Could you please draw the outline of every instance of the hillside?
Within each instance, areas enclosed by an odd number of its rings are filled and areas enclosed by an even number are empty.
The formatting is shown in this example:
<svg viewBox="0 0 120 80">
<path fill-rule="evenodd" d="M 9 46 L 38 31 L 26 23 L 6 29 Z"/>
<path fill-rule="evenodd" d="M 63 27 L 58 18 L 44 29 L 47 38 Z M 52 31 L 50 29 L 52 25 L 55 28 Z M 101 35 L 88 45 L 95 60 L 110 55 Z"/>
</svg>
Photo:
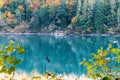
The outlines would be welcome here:
<svg viewBox="0 0 120 80">
<path fill-rule="evenodd" d="M 120 31 L 120 1 L 118 0 L 0 0 L 0 32 L 20 32 L 24 33 L 33 32 L 52 32 L 55 30 L 60 29 L 65 30 L 69 35 L 69 33 L 73 33 L 77 34 L 81 33 L 85 34 L 86 33 L 99 33 L 114 34 L 118 34 Z"/>
</svg>

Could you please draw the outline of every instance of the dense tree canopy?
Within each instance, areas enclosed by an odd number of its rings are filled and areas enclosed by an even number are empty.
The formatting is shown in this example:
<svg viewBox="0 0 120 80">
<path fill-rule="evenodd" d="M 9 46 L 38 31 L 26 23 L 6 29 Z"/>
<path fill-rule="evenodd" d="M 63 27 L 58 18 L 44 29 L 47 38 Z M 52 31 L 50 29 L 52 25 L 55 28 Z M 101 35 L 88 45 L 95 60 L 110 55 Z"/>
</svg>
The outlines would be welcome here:
<svg viewBox="0 0 120 80">
<path fill-rule="evenodd" d="M 68 32 L 72 30 L 72 31 L 80 33 L 106 33 L 115 34 L 120 32 L 120 1 L 118 0 L 0 0 L 0 23 L 3 23 L 1 24 L 0 25 L 0 31 L 9 32 L 49 32 L 53 31 L 57 29 L 62 29 L 68 31 Z"/>
</svg>

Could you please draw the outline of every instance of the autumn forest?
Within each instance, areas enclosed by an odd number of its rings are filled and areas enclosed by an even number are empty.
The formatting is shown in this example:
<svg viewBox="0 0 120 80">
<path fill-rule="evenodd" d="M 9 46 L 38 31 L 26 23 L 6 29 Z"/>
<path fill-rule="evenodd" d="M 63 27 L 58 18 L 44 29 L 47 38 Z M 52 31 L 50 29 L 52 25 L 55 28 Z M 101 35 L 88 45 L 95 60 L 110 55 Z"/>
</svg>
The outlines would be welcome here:
<svg viewBox="0 0 120 80">
<path fill-rule="evenodd" d="M 42 33 L 46 32 L 45 33 L 53 32 L 58 29 L 66 31 L 66 33 L 81 34 L 97 33 L 108 34 L 119 34 L 120 30 L 120 1 L 118 0 L 0 0 L 0 32 L 4 33 L 9 32 L 7 33 L 12 33 L 16 32 L 17 33 L 21 32 L 24 33 L 32 33 L 30 32 L 38 33 L 38 32 Z"/>
</svg>

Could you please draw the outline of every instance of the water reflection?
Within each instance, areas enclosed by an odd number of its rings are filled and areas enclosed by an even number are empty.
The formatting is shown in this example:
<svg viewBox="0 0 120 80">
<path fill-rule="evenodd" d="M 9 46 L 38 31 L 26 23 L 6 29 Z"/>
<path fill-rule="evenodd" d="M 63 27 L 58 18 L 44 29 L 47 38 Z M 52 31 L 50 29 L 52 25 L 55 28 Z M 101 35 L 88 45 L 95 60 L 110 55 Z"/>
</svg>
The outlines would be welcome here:
<svg viewBox="0 0 120 80">
<path fill-rule="evenodd" d="M 24 55 L 22 55 L 23 61 L 23 63 L 17 66 L 18 71 L 19 69 L 25 71 L 29 73 L 30 72 L 33 70 L 37 70 L 40 73 L 42 73 L 46 71 L 50 71 L 58 73 L 64 73 L 68 74 L 73 73 L 78 75 L 86 73 L 86 69 L 82 66 L 79 66 L 79 62 L 85 57 L 89 59 L 90 57 L 90 53 L 95 53 L 97 49 L 99 49 L 102 45 L 105 49 L 106 48 L 108 43 L 110 43 L 114 40 L 117 40 L 119 44 L 120 43 L 120 39 L 119 36 L 115 37 L 105 36 L 107 37 L 95 36 L 76 36 L 72 37 L 66 36 L 62 38 L 57 38 L 52 36 L 48 36 L 32 35 L 14 35 L 10 34 L 12 35 L 1 35 L 0 38 L 0 44 L 8 44 L 6 43 L 10 40 L 13 40 L 20 43 L 21 45 L 25 47 L 26 50 Z M 47 57 L 48 59 L 48 60 L 46 59 Z"/>
</svg>

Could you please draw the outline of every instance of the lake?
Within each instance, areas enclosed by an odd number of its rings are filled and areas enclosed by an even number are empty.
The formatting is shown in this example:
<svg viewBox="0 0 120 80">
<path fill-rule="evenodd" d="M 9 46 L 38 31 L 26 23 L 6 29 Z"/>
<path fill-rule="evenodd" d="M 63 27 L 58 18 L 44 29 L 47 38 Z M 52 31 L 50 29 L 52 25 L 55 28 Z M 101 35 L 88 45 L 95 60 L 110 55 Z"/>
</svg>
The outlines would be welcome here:
<svg viewBox="0 0 120 80">
<path fill-rule="evenodd" d="M 30 73 L 34 70 L 36 70 L 41 74 L 47 71 L 54 72 L 58 74 L 73 74 L 77 75 L 86 74 L 87 71 L 85 67 L 81 65 L 80 67 L 79 62 L 83 60 L 83 58 L 91 59 L 90 58 L 90 54 L 92 53 L 96 53 L 98 49 L 102 46 L 103 46 L 104 50 L 110 42 L 111 43 L 114 41 L 118 41 L 118 43 L 120 43 L 120 36 L 71 36 L 57 37 L 44 35 L 34 34 L 1 34 L 0 37 L 0 44 L 7 44 L 9 40 L 12 40 L 17 42 L 21 44 L 25 49 L 25 54 L 22 55 L 23 62 L 17 66 L 17 70 L 26 71 L 24 72 Z M 116 47 L 120 44 L 118 44 L 115 43 L 112 45 Z"/>
</svg>

